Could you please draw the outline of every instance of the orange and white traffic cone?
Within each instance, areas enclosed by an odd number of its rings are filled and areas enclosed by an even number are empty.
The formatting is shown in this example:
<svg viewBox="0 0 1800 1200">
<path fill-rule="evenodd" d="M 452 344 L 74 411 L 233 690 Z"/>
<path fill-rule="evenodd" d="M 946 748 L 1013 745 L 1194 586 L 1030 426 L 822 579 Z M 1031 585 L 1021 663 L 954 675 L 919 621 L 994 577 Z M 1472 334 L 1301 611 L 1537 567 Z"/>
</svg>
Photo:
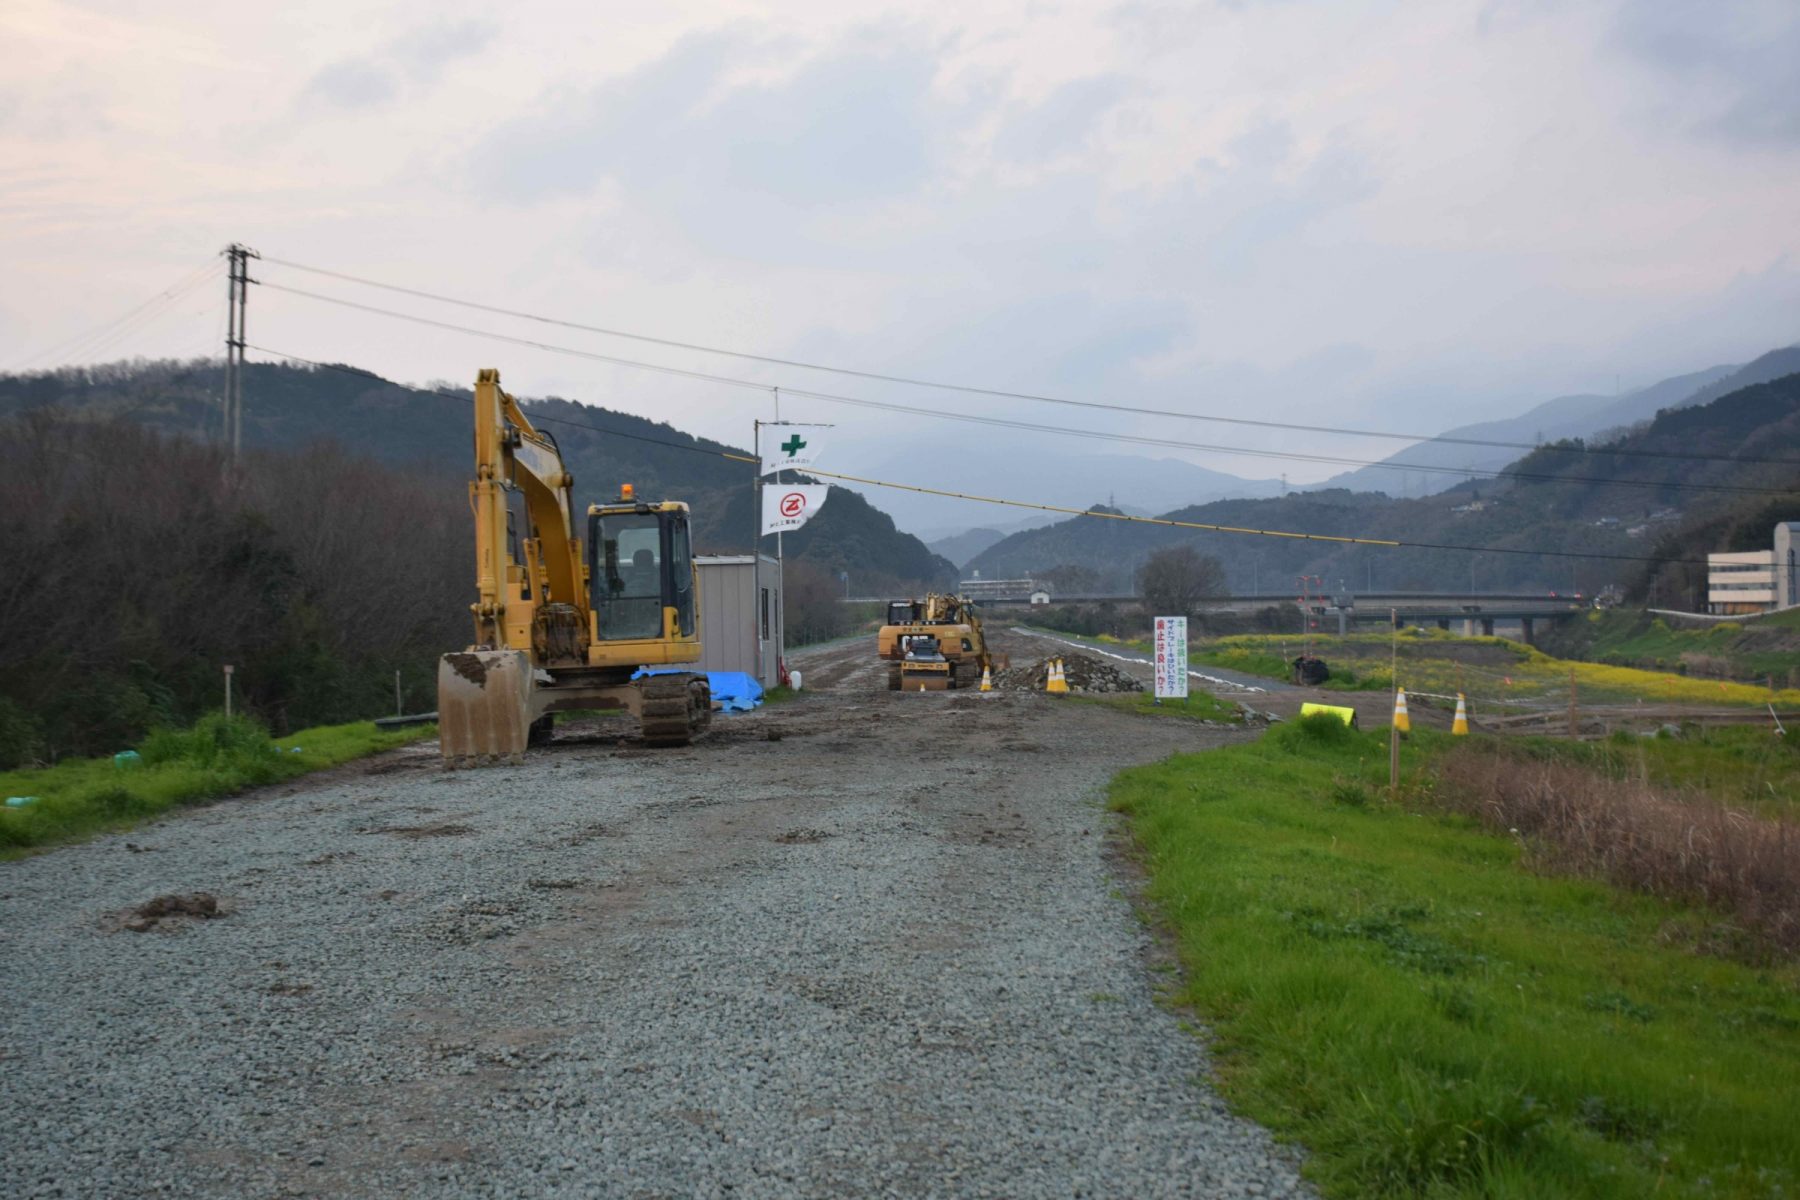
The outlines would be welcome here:
<svg viewBox="0 0 1800 1200">
<path fill-rule="evenodd" d="M 1050 665 L 1046 688 L 1047 693 L 1057 695 L 1067 694 L 1069 690 L 1064 673 L 1061 659 L 1052 659 Z"/>
<path fill-rule="evenodd" d="M 993 688 L 989 666 L 984 665 L 979 690 L 982 692 L 991 692 Z"/>
<path fill-rule="evenodd" d="M 1397 689 L 1393 720 L 1393 727 L 1401 733 L 1410 732 L 1410 721 L 1404 689 Z"/>
<path fill-rule="evenodd" d="M 1456 708 L 1451 731 L 1453 735 L 1467 735 L 1469 731 L 1464 695 L 1458 692 Z"/>
</svg>

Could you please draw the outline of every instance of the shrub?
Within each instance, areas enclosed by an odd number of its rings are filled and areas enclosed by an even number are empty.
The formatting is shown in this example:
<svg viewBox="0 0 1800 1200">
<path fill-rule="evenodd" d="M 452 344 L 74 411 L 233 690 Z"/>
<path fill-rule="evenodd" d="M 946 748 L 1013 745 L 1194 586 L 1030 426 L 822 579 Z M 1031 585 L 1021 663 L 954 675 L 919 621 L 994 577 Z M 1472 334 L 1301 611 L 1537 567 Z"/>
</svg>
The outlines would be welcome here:
<svg viewBox="0 0 1800 1200">
<path fill-rule="evenodd" d="M 247 769 L 276 761 L 277 750 L 263 725 L 239 714 L 228 718 L 218 711 L 203 717 L 187 730 L 161 729 L 153 731 L 143 742 L 140 751 L 146 763 L 153 765 L 180 763 L 211 769 Z"/>
</svg>

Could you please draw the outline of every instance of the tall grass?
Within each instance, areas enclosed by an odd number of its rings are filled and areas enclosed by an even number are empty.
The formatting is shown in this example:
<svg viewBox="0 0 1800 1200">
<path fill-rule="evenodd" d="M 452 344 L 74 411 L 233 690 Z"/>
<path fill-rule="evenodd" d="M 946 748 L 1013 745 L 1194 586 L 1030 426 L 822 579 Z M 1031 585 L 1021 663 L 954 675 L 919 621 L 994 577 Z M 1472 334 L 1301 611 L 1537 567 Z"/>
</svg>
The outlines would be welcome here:
<svg viewBox="0 0 1800 1200">
<path fill-rule="evenodd" d="M 1523 840 L 1532 864 L 1542 869 L 1596 875 L 1622 886 L 1670 900 L 1701 903 L 1731 915 L 1750 939 L 1787 954 L 1800 953 L 1800 828 L 1782 816 L 1770 819 L 1632 779 L 1614 777 L 1564 761 L 1523 762 L 1517 757 L 1460 747 L 1437 764 L 1435 802 Z"/>
</svg>

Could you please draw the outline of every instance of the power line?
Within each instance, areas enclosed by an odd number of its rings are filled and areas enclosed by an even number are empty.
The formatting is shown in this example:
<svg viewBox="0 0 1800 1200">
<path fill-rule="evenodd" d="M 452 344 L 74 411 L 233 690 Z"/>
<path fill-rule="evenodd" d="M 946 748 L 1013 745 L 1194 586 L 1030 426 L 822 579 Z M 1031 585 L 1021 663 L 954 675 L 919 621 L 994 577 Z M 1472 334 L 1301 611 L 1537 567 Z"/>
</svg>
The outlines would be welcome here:
<svg viewBox="0 0 1800 1200">
<path fill-rule="evenodd" d="M 1266 530 L 1134 515 L 983 496 L 915 485 L 866 478 L 808 468 L 803 474 L 848 482 L 992 504 L 1068 514 L 1074 516 L 1205 531 L 1398 548 L 1445 550 L 1479 553 L 1638 562 L 1704 564 L 1705 560 L 1645 556 L 1464 545 Z"/>
<path fill-rule="evenodd" d="M 1095 511 L 1064 506 L 991 497 L 810 469 L 802 474 L 847 482 L 1005 506 L 1165 527 L 1342 544 L 1600 560 L 1669 563 L 1692 563 L 1704 561 L 1646 556 L 1474 546 L 1272 530 Z M 589 424 L 532 413 L 532 421 L 559 424 L 741 462 L 761 464 L 755 457 L 636 435 Z M 316 367 L 361 377 L 408 390 L 466 403 L 469 397 L 437 389 L 407 388 L 368 370 L 316 360 L 253 344 L 247 348 Z"/>
<path fill-rule="evenodd" d="M 95 352 L 101 348 L 112 345 L 159 318 L 182 297 L 208 281 L 219 269 L 217 261 L 209 261 L 183 275 L 174 283 L 121 315 L 19 361 L 8 370 L 17 372 L 43 359 L 53 356 Z"/>
<path fill-rule="evenodd" d="M 577 322 L 463 299 L 271 257 L 266 262 L 293 269 L 410 296 L 534 322 L 672 348 L 728 357 L 771 365 L 824 372 L 869 380 L 985 396 L 1141 415 L 1204 421 L 1280 430 L 1532 451 L 1546 448 L 1535 444 L 1512 441 L 1341 428 L 1113 404 L 946 382 L 770 356 Z M 1800 466 L 1800 459 L 1768 459 L 1721 455 L 1597 448 L 1549 447 L 1562 453 L 1602 453 L 1638 457 L 1741 462 Z"/>
<path fill-rule="evenodd" d="M 1655 490 L 1674 489 L 1762 495 L 1787 495 L 1790 489 L 1723 484 L 1586 477 L 1542 472 L 1494 471 L 1465 468 L 1409 465 L 1294 452 L 1238 447 L 1064 427 L 944 411 L 783 386 L 778 390 L 793 396 L 949 420 L 1142 445 L 1269 458 L 1485 478 L 1644 488 Z M 616 356 L 443 321 L 263 281 L 262 286 L 296 296 L 465 335 L 481 337 L 554 353 L 706 382 L 767 392 L 776 391 L 776 385 Z"/>
</svg>

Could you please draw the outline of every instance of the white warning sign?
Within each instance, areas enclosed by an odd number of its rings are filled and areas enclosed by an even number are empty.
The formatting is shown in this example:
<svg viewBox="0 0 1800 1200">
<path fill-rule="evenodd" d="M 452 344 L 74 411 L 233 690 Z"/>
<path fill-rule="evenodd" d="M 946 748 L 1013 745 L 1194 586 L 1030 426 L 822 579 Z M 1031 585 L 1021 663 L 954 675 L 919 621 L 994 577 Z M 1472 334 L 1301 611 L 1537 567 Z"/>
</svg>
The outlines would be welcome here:
<svg viewBox="0 0 1800 1200">
<path fill-rule="evenodd" d="M 1159 616 L 1154 619 L 1154 646 L 1155 698 L 1185 698 L 1189 695 L 1187 621 L 1186 616 Z"/>
</svg>

